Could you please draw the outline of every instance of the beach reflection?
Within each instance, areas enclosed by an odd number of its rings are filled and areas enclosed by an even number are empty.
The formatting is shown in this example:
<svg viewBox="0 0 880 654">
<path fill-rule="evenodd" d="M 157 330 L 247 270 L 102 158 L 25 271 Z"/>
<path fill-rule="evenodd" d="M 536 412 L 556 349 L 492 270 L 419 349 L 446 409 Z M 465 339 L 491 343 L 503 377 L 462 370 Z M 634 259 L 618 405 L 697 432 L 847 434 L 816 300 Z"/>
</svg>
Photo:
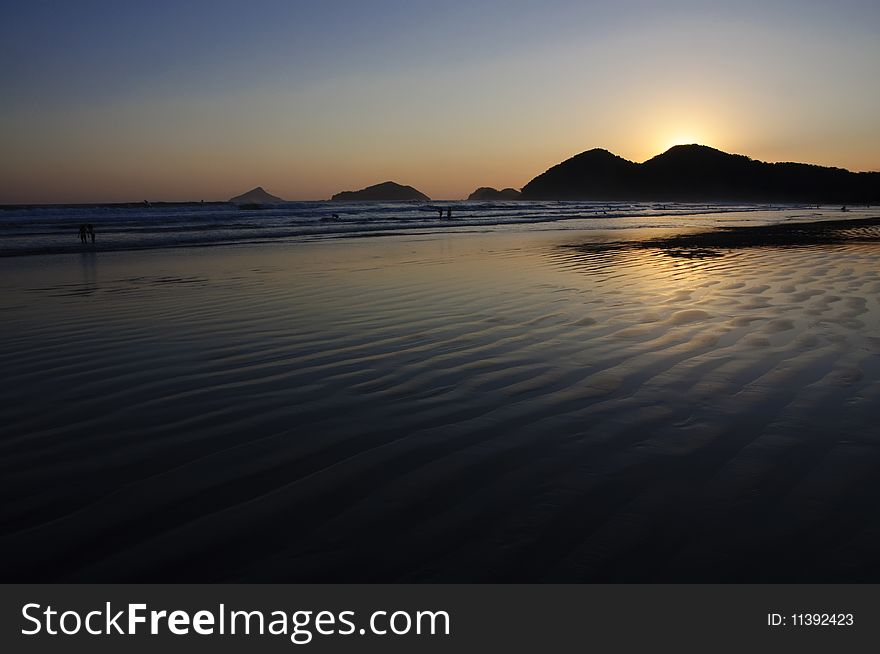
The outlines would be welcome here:
<svg viewBox="0 0 880 654">
<path fill-rule="evenodd" d="M 98 281 L 97 266 L 97 256 L 95 252 L 91 251 L 85 251 L 79 254 L 80 262 L 82 291 L 91 293 L 96 290 Z"/>
<path fill-rule="evenodd" d="M 799 578 L 804 561 L 818 561 L 830 579 L 848 578 L 821 540 L 829 524 L 866 524 L 880 495 L 869 481 L 880 462 L 874 427 L 880 402 L 880 275 L 874 243 L 833 244 L 794 250 L 764 247 L 725 250 L 721 257 L 671 257 L 662 249 L 579 242 L 574 235 L 523 233 L 363 239 L 281 246 L 115 254 L 94 258 L 52 260 L 14 268 L 21 289 L 3 324 L 0 351 L 8 378 L 16 380 L 0 410 L 7 437 L 0 445 L 8 489 L 1 516 L 13 529 L 3 546 L 26 579 L 329 580 L 728 580 Z M 85 302 L 68 292 L 72 274 L 81 288 L 100 288 Z"/>
</svg>

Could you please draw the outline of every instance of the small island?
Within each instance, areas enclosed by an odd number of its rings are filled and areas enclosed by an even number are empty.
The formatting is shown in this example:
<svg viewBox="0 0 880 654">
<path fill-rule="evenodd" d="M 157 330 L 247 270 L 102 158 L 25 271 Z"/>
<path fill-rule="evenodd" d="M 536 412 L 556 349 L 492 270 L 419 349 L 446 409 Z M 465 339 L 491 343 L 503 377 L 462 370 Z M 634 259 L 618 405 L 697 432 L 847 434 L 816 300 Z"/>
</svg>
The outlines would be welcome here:
<svg viewBox="0 0 880 654">
<path fill-rule="evenodd" d="M 282 203 L 284 200 L 267 192 L 260 186 L 259 186 L 243 194 L 234 197 L 229 200 L 230 203 L 239 204 L 249 204 L 256 205 L 263 204 Z"/>
<path fill-rule="evenodd" d="M 480 187 L 468 196 L 468 201 L 497 201 L 516 200 L 520 199 L 521 192 L 514 188 L 505 188 L 500 190 L 490 187 Z"/>
<path fill-rule="evenodd" d="M 387 181 L 356 191 L 343 191 L 332 196 L 331 201 L 343 201 L 347 202 L 370 201 L 399 202 L 414 201 L 429 201 L 429 197 L 411 186 L 405 186 L 391 181 Z"/>
</svg>

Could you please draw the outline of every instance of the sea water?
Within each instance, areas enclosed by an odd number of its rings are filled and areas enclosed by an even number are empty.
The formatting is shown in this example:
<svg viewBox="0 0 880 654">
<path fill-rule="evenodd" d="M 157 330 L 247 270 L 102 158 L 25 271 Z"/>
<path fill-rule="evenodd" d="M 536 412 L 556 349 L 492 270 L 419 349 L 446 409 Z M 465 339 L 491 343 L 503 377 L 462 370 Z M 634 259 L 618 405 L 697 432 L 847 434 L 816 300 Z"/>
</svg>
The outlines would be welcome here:
<svg viewBox="0 0 880 654">
<path fill-rule="evenodd" d="M 247 243 L 283 240 L 303 240 L 441 231 L 469 231 L 539 229 L 607 230 L 649 228 L 710 228 L 719 226 L 772 224 L 789 221 L 806 221 L 860 216 L 857 210 L 843 214 L 838 207 L 817 207 L 801 205 L 585 202 L 571 201 L 454 202 L 436 201 L 420 203 L 367 203 L 289 202 L 248 210 L 229 203 L 176 203 L 154 204 L 6 206 L 0 208 L 0 256 L 75 252 L 83 248 L 79 236 L 80 224 L 93 224 L 96 234 L 95 249 L 118 250 Z"/>
</svg>

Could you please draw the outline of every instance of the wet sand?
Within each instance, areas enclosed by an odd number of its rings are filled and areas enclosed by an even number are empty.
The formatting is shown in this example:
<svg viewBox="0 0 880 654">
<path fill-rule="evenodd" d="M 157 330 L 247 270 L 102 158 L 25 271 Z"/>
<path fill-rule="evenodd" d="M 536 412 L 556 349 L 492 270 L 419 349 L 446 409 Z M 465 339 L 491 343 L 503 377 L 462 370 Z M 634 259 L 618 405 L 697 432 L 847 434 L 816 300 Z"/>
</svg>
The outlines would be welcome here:
<svg viewBox="0 0 880 654">
<path fill-rule="evenodd" d="M 880 581 L 880 485 L 880 229 L 875 222 L 823 227 L 823 238 L 797 237 L 799 227 L 757 228 L 744 236 L 557 232 L 427 235 L 294 244 L 15 258 L 0 261 L 0 360 L 4 370 L 0 456 L 3 581 L 754 581 Z"/>
</svg>

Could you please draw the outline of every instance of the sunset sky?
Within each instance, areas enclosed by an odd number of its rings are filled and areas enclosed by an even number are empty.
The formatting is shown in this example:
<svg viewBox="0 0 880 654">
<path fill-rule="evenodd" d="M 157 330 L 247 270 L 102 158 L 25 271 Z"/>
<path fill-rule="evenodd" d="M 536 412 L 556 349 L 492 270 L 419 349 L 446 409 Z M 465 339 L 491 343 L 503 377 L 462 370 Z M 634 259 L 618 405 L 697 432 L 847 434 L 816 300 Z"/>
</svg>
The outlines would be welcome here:
<svg viewBox="0 0 880 654">
<path fill-rule="evenodd" d="M 224 199 L 258 185 L 287 199 L 319 199 L 389 179 L 413 185 L 434 198 L 462 198 L 478 186 L 521 186 L 553 164 L 588 148 L 602 147 L 639 162 L 680 142 L 698 142 L 769 161 L 803 161 L 863 170 L 880 170 L 880 1 L 859 1 L 595 2 L 568 0 L 404 0 L 94 1 L 5 1 L 0 6 L 3 34 L 0 44 L 0 203 Z"/>
</svg>

